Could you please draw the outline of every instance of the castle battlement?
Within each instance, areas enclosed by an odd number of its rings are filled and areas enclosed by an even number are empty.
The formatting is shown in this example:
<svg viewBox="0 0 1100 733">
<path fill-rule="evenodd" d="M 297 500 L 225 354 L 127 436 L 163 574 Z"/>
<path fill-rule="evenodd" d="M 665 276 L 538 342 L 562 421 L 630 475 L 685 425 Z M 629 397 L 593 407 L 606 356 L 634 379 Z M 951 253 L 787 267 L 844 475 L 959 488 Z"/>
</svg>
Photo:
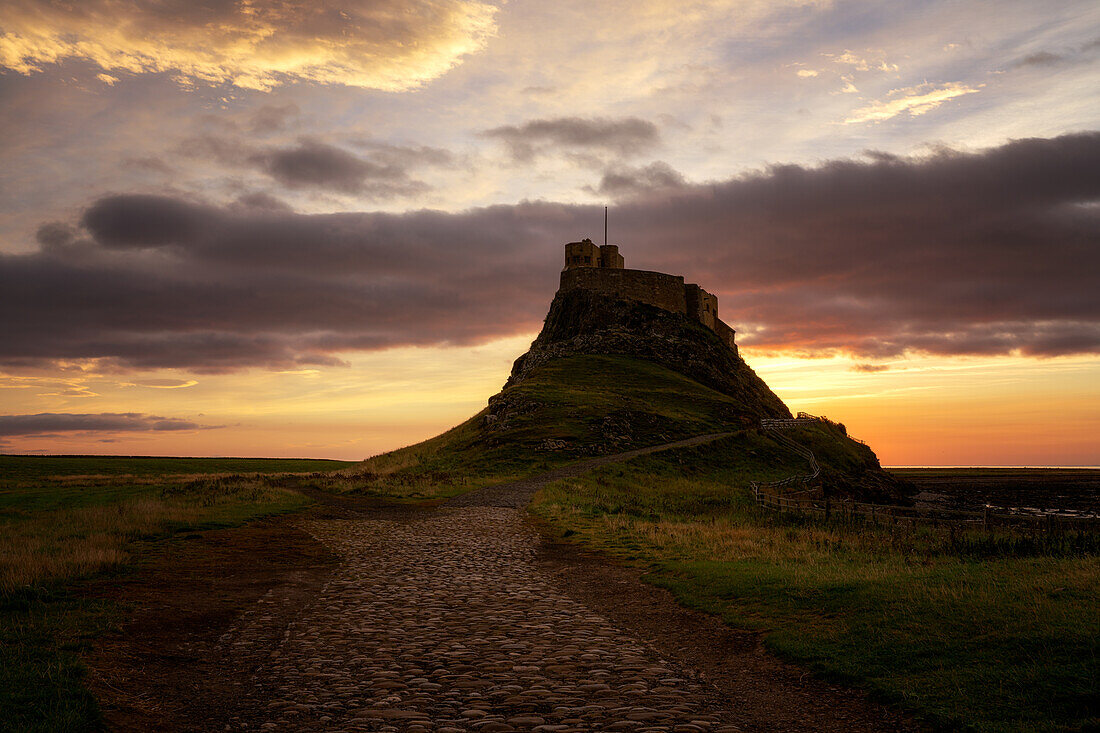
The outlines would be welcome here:
<svg viewBox="0 0 1100 733">
<path fill-rule="evenodd" d="M 641 302 L 673 312 L 683 314 L 707 327 L 718 335 L 720 339 L 736 352 L 735 331 L 718 318 L 718 298 L 695 284 L 685 283 L 684 277 L 651 271 L 625 269 L 625 262 L 616 245 L 595 245 L 589 238 L 578 242 L 565 244 L 565 267 L 561 274 L 559 293 L 575 289 L 585 289 L 613 295 L 620 299 Z"/>
</svg>

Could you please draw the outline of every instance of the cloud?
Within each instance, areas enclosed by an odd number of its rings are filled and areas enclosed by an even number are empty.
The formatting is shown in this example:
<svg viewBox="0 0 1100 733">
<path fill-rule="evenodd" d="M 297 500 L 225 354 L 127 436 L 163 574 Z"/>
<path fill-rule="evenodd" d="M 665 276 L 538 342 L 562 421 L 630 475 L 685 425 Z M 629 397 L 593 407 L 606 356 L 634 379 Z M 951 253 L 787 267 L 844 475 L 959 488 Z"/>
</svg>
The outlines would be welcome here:
<svg viewBox="0 0 1100 733">
<path fill-rule="evenodd" d="M 724 181 L 645 190 L 613 208 L 611 230 L 631 267 L 682 274 L 719 295 L 721 316 L 739 330 L 739 343 L 759 349 L 817 354 L 845 353 L 867 361 L 906 353 L 1054 355 L 1100 351 L 1100 132 L 1025 140 L 970 154 L 942 149 L 922 157 L 877 156 L 829 161 L 816 167 L 782 165 Z M 123 195 L 91 203 L 80 222 L 44 225 L 38 252 L 0 256 L 0 312 L 20 314 L 0 321 L 0 364 L 27 370 L 97 358 L 101 369 L 181 368 L 198 373 L 254 368 L 300 369 L 341 363 L 341 353 L 406 345 L 470 344 L 537 331 L 557 282 L 562 243 L 596 235 L 603 218 L 601 207 L 535 202 L 458 212 L 299 214 L 282 209 L 224 206 L 167 196 Z"/>
<path fill-rule="evenodd" d="M 275 149 L 255 155 L 253 159 L 259 167 L 279 182 L 290 188 L 324 188 L 346 193 L 360 193 L 370 185 L 377 192 L 398 193 L 419 190 L 407 177 L 406 171 L 398 165 L 364 160 L 345 150 L 316 141 L 306 140 L 291 148 Z"/>
<path fill-rule="evenodd" d="M 0 41 L 0 66 L 25 74 L 43 71 L 45 66 L 73 58 L 89 60 L 111 74 L 171 73 L 182 83 L 232 84 L 244 88 L 265 90 L 284 83 L 301 81 L 395 91 L 414 89 L 448 72 L 465 56 L 480 51 L 495 32 L 495 6 L 469 0 L 377 0 L 367 3 L 344 0 L 319 0 L 315 2 L 237 1 L 209 3 L 85 0 L 78 3 L 45 3 L 34 0 L 11 0 L 5 4 Z"/>
<path fill-rule="evenodd" d="M 896 72 L 899 68 L 897 64 L 891 63 L 886 60 L 884 54 L 881 50 L 868 50 L 868 56 L 861 56 L 846 49 L 842 54 L 823 53 L 822 55 L 830 59 L 836 64 L 850 66 L 859 71 L 868 71 L 873 70 L 887 72 Z"/>
<path fill-rule="evenodd" d="M 600 193 L 618 197 L 636 195 L 640 193 L 682 187 L 685 183 L 684 176 L 663 161 L 657 161 L 643 167 L 620 167 L 605 172 L 596 191 Z"/>
<path fill-rule="evenodd" d="M 197 380 L 185 380 L 164 378 L 148 379 L 138 380 L 126 386 L 138 386 L 159 389 L 177 389 L 190 387 L 198 384 Z"/>
<path fill-rule="evenodd" d="M 933 110 L 949 100 L 965 95 L 978 92 L 981 86 L 974 87 L 958 82 L 954 82 L 937 86 L 926 84 L 891 91 L 888 99 L 874 102 L 856 110 L 843 122 L 847 124 L 856 124 L 866 122 L 880 122 L 904 114 L 917 116 Z"/>
<path fill-rule="evenodd" d="M 217 222 L 194 217 L 194 205 L 187 201 L 159 195 L 136 195 L 128 197 L 107 198 L 96 203 L 84 215 L 82 223 L 94 236 L 98 244 L 111 248 L 154 248 L 167 245 L 184 244 L 202 237 Z M 62 224 L 50 223 L 39 230 L 39 241 L 43 243 L 60 238 Z"/>
<path fill-rule="evenodd" d="M 1066 56 L 1041 51 L 1025 56 L 1013 64 L 1014 67 L 1027 66 L 1048 66 L 1055 65 L 1064 61 Z"/>
<path fill-rule="evenodd" d="M 184 431 L 206 429 L 216 426 L 204 426 L 188 420 L 135 413 L 103 413 L 85 414 L 63 413 L 40 413 L 17 415 L 0 415 L 0 437 L 47 435 L 69 432 L 145 432 Z"/>
<path fill-rule="evenodd" d="M 1034 67 L 1044 68 L 1059 66 L 1065 64 L 1078 63 L 1091 60 L 1100 46 L 1100 37 L 1084 44 L 1061 49 L 1056 53 L 1044 50 L 1031 53 L 1015 61 L 1009 68 Z"/>
<path fill-rule="evenodd" d="M 484 137 L 495 138 L 504 141 L 515 161 L 528 162 L 546 151 L 595 151 L 627 157 L 643 152 L 656 146 L 660 140 L 659 131 L 653 123 L 634 117 L 616 119 L 596 118 L 562 117 L 562 118 L 531 120 L 521 125 L 496 127 L 483 132 Z"/>
<path fill-rule="evenodd" d="M 122 166 L 129 169 L 149 173 L 165 176 L 174 174 L 175 170 L 168 164 L 158 157 L 150 155 L 145 156 L 129 157 L 122 160 Z"/>
<path fill-rule="evenodd" d="M 858 363 L 851 367 L 852 371 L 863 373 L 878 373 L 890 370 L 890 366 L 886 364 Z"/>
<path fill-rule="evenodd" d="M 439 167 L 452 165 L 453 157 L 449 152 L 437 148 L 400 146 L 370 141 L 358 143 L 365 152 L 360 155 L 343 148 L 305 136 L 290 147 L 256 146 L 239 137 L 211 135 L 188 139 L 181 147 L 181 152 L 190 157 L 204 157 L 233 168 L 258 170 L 289 189 L 318 189 L 350 194 L 368 193 L 380 198 L 410 195 L 429 189 L 426 183 L 412 178 L 410 174 L 413 169 L 431 166 Z M 241 200 L 247 205 L 253 202 Z"/>
<path fill-rule="evenodd" d="M 258 108 L 253 114 L 250 121 L 250 129 L 253 133 L 266 134 L 283 130 L 289 120 L 300 113 L 299 107 L 293 103 L 287 103 L 282 105 L 264 105 Z"/>
<path fill-rule="evenodd" d="M 240 196 L 228 207 L 232 210 L 243 212 L 251 211 L 292 213 L 292 207 L 280 199 L 265 192 L 251 192 Z"/>
</svg>

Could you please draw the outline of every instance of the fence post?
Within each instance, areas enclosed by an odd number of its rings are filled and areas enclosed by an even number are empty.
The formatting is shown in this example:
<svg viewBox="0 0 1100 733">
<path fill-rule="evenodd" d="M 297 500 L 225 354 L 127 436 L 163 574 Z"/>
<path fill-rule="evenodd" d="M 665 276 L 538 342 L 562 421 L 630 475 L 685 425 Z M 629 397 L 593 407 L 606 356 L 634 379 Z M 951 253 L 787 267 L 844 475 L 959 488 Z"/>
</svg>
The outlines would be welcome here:
<svg viewBox="0 0 1100 733">
<path fill-rule="evenodd" d="M 987 504 L 984 509 L 983 516 L 983 525 L 984 529 L 988 531 L 990 527 L 990 509 Z"/>
</svg>

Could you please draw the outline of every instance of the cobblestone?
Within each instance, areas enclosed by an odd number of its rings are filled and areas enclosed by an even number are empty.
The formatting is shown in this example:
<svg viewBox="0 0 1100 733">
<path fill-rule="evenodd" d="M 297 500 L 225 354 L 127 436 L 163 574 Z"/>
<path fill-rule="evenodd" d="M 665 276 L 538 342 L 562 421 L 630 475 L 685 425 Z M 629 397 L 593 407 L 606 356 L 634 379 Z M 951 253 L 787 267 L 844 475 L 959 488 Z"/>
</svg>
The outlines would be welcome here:
<svg viewBox="0 0 1100 733">
<path fill-rule="evenodd" d="M 515 509 L 496 506 L 467 506 L 441 509 L 410 518 L 359 518 L 308 522 L 307 529 L 342 557 L 342 564 L 311 605 L 289 627 L 277 651 L 253 655 L 248 628 L 263 617 L 263 604 L 222 639 L 238 659 L 252 668 L 256 686 L 242 707 L 261 716 L 258 727 L 267 730 L 393 731 L 442 733 L 528 731 L 563 733 L 574 731 L 616 730 L 634 733 L 681 732 L 729 733 L 736 730 L 713 691 L 690 670 L 676 669 L 644 643 L 556 589 L 535 564 L 536 535 Z"/>
</svg>

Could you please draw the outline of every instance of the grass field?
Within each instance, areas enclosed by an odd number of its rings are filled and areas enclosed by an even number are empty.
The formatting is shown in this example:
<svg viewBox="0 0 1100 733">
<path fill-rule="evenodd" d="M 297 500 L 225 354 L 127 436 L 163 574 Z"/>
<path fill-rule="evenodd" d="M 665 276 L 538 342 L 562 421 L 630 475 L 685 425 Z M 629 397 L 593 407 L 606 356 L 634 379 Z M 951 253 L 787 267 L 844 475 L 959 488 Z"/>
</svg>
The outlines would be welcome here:
<svg viewBox="0 0 1100 733">
<path fill-rule="evenodd" d="M 290 472 L 333 470 L 349 465 L 343 462 L 299 460 L 144 458 L 77 456 L 36 457 L 0 456 L 0 709 L 6 713 L 0 727 L 15 730 L 85 730 L 98 719 L 94 701 L 82 686 L 79 653 L 105 628 L 123 618 L 124 611 L 107 602 L 83 598 L 76 588 L 81 579 L 108 572 L 122 572 L 135 565 L 154 543 L 171 542 L 179 533 L 240 524 L 257 517 L 297 510 L 308 502 L 304 496 L 281 485 L 278 476 Z"/>
<path fill-rule="evenodd" d="M 932 529 L 902 530 L 865 525 L 848 525 L 766 515 L 754 505 L 745 487 L 750 479 L 767 480 L 781 470 L 785 457 L 770 454 L 766 438 L 729 438 L 725 445 L 672 451 L 641 458 L 546 488 L 536 499 L 534 510 L 560 536 L 652 568 L 648 580 L 671 590 L 683 604 L 720 615 L 732 625 L 761 631 L 771 649 L 828 677 L 866 687 L 881 698 L 911 708 L 933 724 L 989 731 L 1078 730 L 1100 726 L 1100 608 L 1095 595 L 1100 583 L 1100 544 L 1095 536 L 1034 539 L 961 534 Z"/>
</svg>

